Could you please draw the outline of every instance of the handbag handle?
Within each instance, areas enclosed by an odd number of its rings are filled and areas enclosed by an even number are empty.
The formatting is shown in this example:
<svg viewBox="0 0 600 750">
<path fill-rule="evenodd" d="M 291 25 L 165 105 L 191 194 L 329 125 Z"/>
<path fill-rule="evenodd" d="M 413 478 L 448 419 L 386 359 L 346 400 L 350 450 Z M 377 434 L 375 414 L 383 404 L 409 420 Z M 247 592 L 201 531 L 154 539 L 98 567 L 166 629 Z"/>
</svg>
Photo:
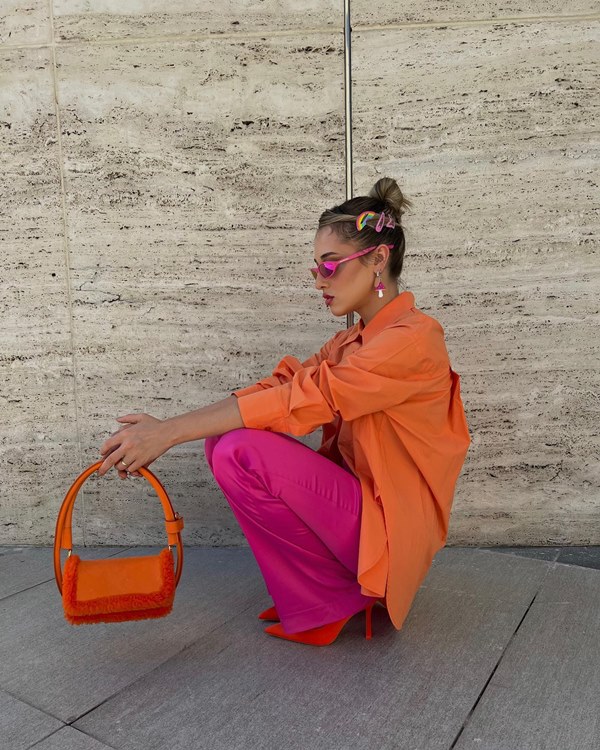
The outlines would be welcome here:
<svg viewBox="0 0 600 750">
<path fill-rule="evenodd" d="M 57 520 L 54 545 L 54 571 L 58 588 L 62 595 L 61 549 L 68 550 L 70 555 L 72 551 L 72 514 L 75 501 L 80 488 L 89 476 L 103 465 L 103 461 L 98 461 L 87 468 L 77 477 L 68 491 L 61 506 Z M 175 575 L 175 586 L 179 583 L 182 571 L 183 559 L 183 549 L 180 532 L 183 527 L 183 518 L 174 510 L 170 500 L 163 486 L 156 476 L 148 468 L 141 467 L 137 470 L 150 482 L 157 494 L 162 505 L 165 519 L 165 526 L 168 538 L 169 549 L 175 545 L 177 549 L 177 565 Z"/>
</svg>

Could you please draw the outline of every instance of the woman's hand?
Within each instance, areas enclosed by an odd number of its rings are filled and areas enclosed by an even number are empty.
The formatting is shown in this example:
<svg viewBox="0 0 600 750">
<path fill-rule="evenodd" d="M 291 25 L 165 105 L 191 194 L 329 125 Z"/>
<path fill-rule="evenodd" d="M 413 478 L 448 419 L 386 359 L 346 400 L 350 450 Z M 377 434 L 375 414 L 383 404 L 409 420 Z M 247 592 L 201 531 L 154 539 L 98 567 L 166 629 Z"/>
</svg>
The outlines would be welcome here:
<svg viewBox="0 0 600 750">
<path fill-rule="evenodd" d="M 128 476 L 142 476 L 138 470 L 141 466 L 146 468 L 156 459 L 172 447 L 164 422 L 147 414 L 129 414 L 117 418 L 117 421 L 125 423 L 105 441 L 100 450 L 101 456 L 104 460 L 102 465 L 98 470 L 99 475 L 104 475 L 110 468 L 114 466 L 123 480 Z M 128 465 L 126 470 L 121 461 Z"/>
</svg>

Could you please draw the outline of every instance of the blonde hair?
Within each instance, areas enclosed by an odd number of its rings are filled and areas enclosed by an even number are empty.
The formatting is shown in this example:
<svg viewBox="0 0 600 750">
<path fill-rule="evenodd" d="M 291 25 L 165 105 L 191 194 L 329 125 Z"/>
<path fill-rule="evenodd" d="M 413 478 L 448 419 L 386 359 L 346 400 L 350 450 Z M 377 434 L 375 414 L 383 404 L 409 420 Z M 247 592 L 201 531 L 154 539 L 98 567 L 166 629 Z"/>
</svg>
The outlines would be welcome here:
<svg viewBox="0 0 600 750">
<path fill-rule="evenodd" d="M 373 245 L 386 243 L 392 245 L 387 268 L 391 278 L 397 280 L 401 274 L 405 250 L 405 239 L 401 219 L 406 207 L 412 207 L 412 202 L 402 192 L 395 179 L 383 176 L 374 185 L 367 196 L 357 196 L 323 212 L 319 218 L 317 232 L 326 226 L 330 226 L 340 241 L 353 243 L 359 251 Z M 384 226 L 379 233 L 375 229 L 381 211 L 392 216 L 396 223 L 394 228 Z M 361 231 L 357 229 L 356 218 L 365 211 L 374 211 L 377 215 L 373 218 L 369 219 Z M 369 255 L 357 258 L 363 265 L 370 265 Z"/>
</svg>

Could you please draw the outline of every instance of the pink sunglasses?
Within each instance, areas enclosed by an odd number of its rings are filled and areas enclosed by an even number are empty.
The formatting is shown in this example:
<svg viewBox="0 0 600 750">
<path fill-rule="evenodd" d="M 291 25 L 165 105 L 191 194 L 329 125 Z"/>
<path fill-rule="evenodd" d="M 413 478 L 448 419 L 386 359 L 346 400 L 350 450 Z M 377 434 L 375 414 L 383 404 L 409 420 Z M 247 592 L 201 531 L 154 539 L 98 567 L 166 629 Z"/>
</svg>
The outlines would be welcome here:
<svg viewBox="0 0 600 750">
<path fill-rule="evenodd" d="M 313 268 L 309 269 L 315 280 L 318 272 L 323 278 L 329 278 L 334 274 L 340 264 L 366 254 L 383 245 L 392 250 L 393 246 L 392 244 L 380 243 L 379 244 L 365 249 L 340 260 L 334 261 L 326 261 Z"/>
</svg>

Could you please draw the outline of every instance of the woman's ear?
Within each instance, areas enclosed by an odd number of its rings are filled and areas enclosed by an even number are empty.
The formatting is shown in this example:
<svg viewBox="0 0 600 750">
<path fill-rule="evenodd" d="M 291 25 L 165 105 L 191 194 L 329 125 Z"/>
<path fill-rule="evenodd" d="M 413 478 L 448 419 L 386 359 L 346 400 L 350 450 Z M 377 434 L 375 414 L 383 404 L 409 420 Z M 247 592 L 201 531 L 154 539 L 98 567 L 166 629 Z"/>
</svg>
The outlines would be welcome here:
<svg viewBox="0 0 600 750">
<path fill-rule="evenodd" d="M 387 263 L 390 253 L 389 249 L 384 243 L 376 249 L 373 262 L 374 262 L 374 265 L 378 265 L 383 262 L 383 268 L 381 269 L 382 273 Z"/>
</svg>

